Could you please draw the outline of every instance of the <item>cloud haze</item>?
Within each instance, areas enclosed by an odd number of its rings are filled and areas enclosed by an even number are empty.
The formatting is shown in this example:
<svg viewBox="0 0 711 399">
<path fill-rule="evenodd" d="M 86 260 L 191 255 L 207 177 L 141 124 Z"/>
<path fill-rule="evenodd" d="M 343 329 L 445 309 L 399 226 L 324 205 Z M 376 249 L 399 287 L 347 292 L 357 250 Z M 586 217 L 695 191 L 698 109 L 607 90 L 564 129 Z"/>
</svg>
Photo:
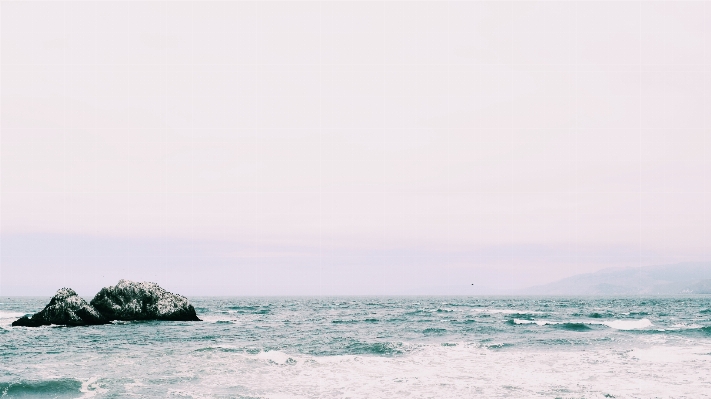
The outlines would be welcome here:
<svg viewBox="0 0 711 399">
<path fill-rule="evenodd" d="M 711 259 L 710 245 L 711 115 L 711 6 L 703 2 L 1 2 L 1 253 L 0 294 L 48 294 L 65 284 L 87 293 L 123 278 L 153 280 L 193 295 L 485 293 L 501 292 L 612 266 L 636 266 Z"/>
</svg>

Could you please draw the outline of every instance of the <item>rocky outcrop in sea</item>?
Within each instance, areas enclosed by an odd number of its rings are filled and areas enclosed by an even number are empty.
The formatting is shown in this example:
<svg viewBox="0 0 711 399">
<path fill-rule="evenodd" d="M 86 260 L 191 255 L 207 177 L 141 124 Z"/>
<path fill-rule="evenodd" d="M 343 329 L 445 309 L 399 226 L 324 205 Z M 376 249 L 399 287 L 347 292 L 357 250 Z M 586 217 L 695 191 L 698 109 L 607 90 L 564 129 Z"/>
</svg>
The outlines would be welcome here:
<svg viewBox="0 0 711 399">
<path fill-rule="evenodd" d="M 146 282 L 140 283 L 121 279 L 117 285 L 103 288 L 92 300 L 91 304 L 102 314 L 112 320 L 161 320 L 184 321 L 200 321 L 194 308 L 185 297 L 171 293 L 154 283 Z"/>
<path fill-rule="evenodd" d="M 120 280 L 117 285 L 102 288 L 98 294 L 88 303 L 73 290 L 69 288 L 63 288 L 58 291 L 43 310 L 29 317 L 25 316 L 13 322 L 11 326 L 39 327 L 45 325 L 55 325 L 80 326 L 106 324 L 114 320 L 128 321 L 141 320 L 200 321 L 194 308 L 185 297 L 169 292 L 154 283 Z"/>
<path fill-rule="evenodd" d="M 78 326 L 108 324 L 109 320 L 83 299 L 77 295 L 75 291 L 70 288 L 62 288 L 53 296 L 48 305 L 41 311 L 35 314 L 30 317 L 24 316 L 12 323 L 12 326 L 17 326 L 36 327 L 44 325 L 57 325 Z"/>
</svg>

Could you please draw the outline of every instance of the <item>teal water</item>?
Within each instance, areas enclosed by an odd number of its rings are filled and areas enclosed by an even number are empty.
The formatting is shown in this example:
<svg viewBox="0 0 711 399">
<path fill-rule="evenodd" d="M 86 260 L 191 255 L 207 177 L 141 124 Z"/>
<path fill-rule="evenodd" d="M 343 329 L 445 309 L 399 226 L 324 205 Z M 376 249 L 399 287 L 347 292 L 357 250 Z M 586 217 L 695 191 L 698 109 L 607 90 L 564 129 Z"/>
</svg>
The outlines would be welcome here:
<svg viewBox="0 0 711 399">
<path fill-rule="evenodd" d="M 631 298 L 469 298 L 465 297 L 379 298 L 374 297 L 332 298 L 190 298 L 203 322 L 121 322 L 112 325 L 70 328 L 54 326 L 38 328 L 10 327 L 10 323 L 20 316 L 40 310 L 50 298 L 0 298 L 0 397 L 112 398 L 139 397 L 228 398 L 368 398 L 391 397 L 433 398 L 510 397 L 572 398 L 688 398 L 711 397 L 711 296 L 691 297 Z"/>
</svg>

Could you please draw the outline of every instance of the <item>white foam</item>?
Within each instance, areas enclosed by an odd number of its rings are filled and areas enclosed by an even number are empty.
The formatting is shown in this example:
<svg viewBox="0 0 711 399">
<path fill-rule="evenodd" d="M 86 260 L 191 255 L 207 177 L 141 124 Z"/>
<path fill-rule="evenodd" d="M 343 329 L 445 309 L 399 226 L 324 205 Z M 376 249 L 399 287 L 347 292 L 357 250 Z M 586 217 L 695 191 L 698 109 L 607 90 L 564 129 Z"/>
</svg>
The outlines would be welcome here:
<svg viewBox="0 0 711 399">
<path fill-rule="evenodd" d="M 675 347 L 654 346 L 647 348 L 637 348 L 629 352 L 630 357 L 648 362 L 661 364 L 687 362 L 698 362 L 703 363 L 709 357 L 707 353 L 701 353 L 698 349 L 691 347 Z"/>
<path fill-rule="evenodd" d="M 80 391 L 82 394 L 81 399 L 92 398 L 98 393 L 103 393 L 107 392 L 107 389 L 103 389 L 97 382 L 98 378 L 94 376 L 82 382 L 82 387 L 81 385 Z"/>
<path fill-rule="evenodd" d="M 703 328 L 703 326 L 693 323 L 691 324 L 681 323 L 677 323 L 671 326 L 674 329 L 698 329 Z"/>
<path fill-rule="evenodd" d="M 6 330 L 10 328 L 11 324 L 19 318 L 24 316 L 27 314 L 25 313 L 5 311 L 0 311 L 0 329 Z"/>
<path fill-rule="evenodd" d="M 267 351 L 265 352 L 261 352 L 253 356 L 256 357 L 255 358 L 278 364 L 291 364 L 299 362 L 295 357 L 280 351 Z"/>
<path fill-rule="evenodd" d="M 631 330 L 642 329 L 647 328 L 653 326 L 652 322 L 648 319 L 644 318 L 645 319 L 633 320 L 616 320 L 604 322 L 599 323 L 614 329 L 623 330 Z"/>
<path fill-rule="evenodd" d="M 484 309 L 476 308 L 474 309 L 470 309 L 474 312 L 478 313 L 501 314 L 542 314 L 545 312 L 535 311 L 518 310 L 508 309 Z"/>
<path fill-rule="evenodd" d="M 603 325 L 614 329 L 623 330 L 629 330 L 644 329 L 653 326 L 650 320 L 645 318 L 646 319 L 634 320 L 615 320 L 602 322 L 600 321 L 582 320 L 560 321 L 525 320 L 523 319 L 513 319 L 514 324 L 535 324 L 540 326 L 549 325 L 555 325 L 569 323 L 574 324 Z M 697 328 L 701 328 L 701 326 L 697 326 Z"/>
<path fill-rule="evenodd" d="M 676 397 L 699 398 L 708 396 L 708 371 L 711 367 L 711 341 L 696 340 L 683 345 L 668 345 L 660 341 L 640 342 L 641 348 L 598 347 L 579 350 L 568 348 L 523 349 L 502 351 L 488 348 L 472 342 L 457 342 L 456 346 L 421 344 L 417 350 L 398 356 L 345 355 L 337 356 L 317 356 L 272 350 L 255 354 L 210 351 L 185 353 L 177 350 L 178 357 L 156 356 L 156 352 L 139 350 L 117 354 L 93 353 L 78 363 L 74 357 L 43 365 L 42 374 L 61 375 L 75 375 L 83 381 L 82 388 L 83 398 L 104 396 L 102 389 L 124 391 L 120 396 L 147 397 L 163 396 L 167 388 L 186 397 L 201 398 L 240 396 L 268 398 L 358 398 L 388 399 L 407 396 L 414 398 L 442 398 L 575 397 L 604 398 L 606 394 L 619 398 Z M 33 360 L 17 359 L 18 369 L 37 373 Z M 92 374 L 79 376 L 90 369 Z M 102 375 L 101 380 L 90 375 Z"/>
<path fill-rule="evenodd" d="M 540 326 L 556 324 L 560 324 L 559 322 L 543 321 L 535 320 L 531 320 L 513 319 L 514 324 L 535 324 Z"/>
<path fill-rule="evenodd" d="M 5 311 L 0 311 L 0 319 L 4 319 L 9 318 L 16 319 L 22 317 L 26 315 L 26 313 L 15 312 Z"/>
<path fill-rule="evenodd" d="M 294 355 L 278 351 L 265 352 L 255 355 L 225 357 L 221 367 L 229 368 L 221 373 L 205 373 L 204 386 L 226 386 L 238 381 L 254 396 L 269 398 L 349 397 L 354 398 L 385 398 L 402 397 L 406 392 L 415 398 L 436 397 L 459 398 L 484 397 L 558 397 L 563 390 L 566 397 L 661 397 L 703 397 L 707 395 L 706 374 L 711 365 L 711 357 L 702 353 L 711 350 L 711 343 L 695 347 L 663 347 L 623 351 L 604 348 L 582 351 L 561 350 L 509 351 L 491 350 L 474 343 L 459 342 L 457 346 L 424 345 L 419 350 L 403 356 L 390 357 L 361 355 L 321 356 L 298 355 L 298 361 L 291 367 L 283 367 L 291 359 L 297 359 Z M 609 370 L 625 370 L 624 373 L 609 374 Z M 248 359 L 267 360 L 256 365 Z"/>
<path fill-rule="evenodd" d="M 211 323 L 224 322 L 239 323 L 239 321 L 235 316 L 229 317 L 232 315 L 226 315 L 222 314 L 224 315 L 200 315 L 197 317 L 201 318 L 204 322 Z"/>
</svg>

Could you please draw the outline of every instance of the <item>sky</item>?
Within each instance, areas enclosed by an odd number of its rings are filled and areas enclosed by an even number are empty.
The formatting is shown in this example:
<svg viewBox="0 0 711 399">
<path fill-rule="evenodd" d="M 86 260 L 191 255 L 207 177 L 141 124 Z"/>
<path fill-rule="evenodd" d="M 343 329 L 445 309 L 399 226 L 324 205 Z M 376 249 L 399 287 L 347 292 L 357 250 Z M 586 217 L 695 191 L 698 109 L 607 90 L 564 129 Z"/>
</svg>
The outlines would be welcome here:
<svg viewBox="0 0 711 399">
<path fill-rule="evenodd" d="M 154 282 L 185 295 L 343 295 L 498 294 L 598 269 L 711 260 L 711 5 L 706 2 L 362 2 L 126 2 L 5 2 L 0 2 L 0 295 L 50 295 L 64 285 L 88 296 L 122 278 Z"/>
</svg>

